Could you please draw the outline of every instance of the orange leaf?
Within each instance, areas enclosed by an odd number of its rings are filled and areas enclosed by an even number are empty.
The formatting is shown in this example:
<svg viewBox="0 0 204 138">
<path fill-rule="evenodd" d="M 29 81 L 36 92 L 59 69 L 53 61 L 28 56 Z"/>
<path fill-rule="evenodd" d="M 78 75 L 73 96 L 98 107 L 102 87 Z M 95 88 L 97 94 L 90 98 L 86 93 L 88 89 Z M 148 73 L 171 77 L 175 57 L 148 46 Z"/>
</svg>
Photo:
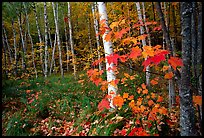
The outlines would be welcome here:
<svg viewBox="0 0 204 138">
<path fill-rule="evenodd" d="M 159 83 L 154 79 L 149 82 L 153 85 L 155 85 Z"/>
<path fill-rule="evenodd" d="M 123 93 L 123 98 L 125 98 L 123 99 L 128 98 L 129 93 Z"/>
<path fill-rule="evenodd" d="M 156 96 L 155 93 L 151 93 L 151 97 L 153 100 Z"/>
<path fill-rule="evenodd" d="M 162 96 L 158 96 L 157 102 L 162 102 L 163 100 Z"/>
<path fill-rule="evenodd" d="M 139 56 L 141 55 L 142 50 L 137 46 L 134 48 L 132 48 L 130 53 L 129 58 L 135 59 Z"/>
<path fill-rule="evenodd" d="M 127 73 L 124 73 L 124 75 L 127 79 L 128 78 L 131 76 Z"/>
<path fill-rule="evenodd" d="M 128 100 L 133 100 L 134 99 L 134 95 L 130 95 L 132 96 L 129 96 Z"/>
<path fill-rule="evenodd" d="M 149 106 L 153 105 L 155 103 L 151 100 L 149 100 L 148 103 Z"/>
<path fill-rule="evenodd" d="M 143 89 L 146 89 L 146 85 L 144 83 L 141 85 Z"/>
<path fill-rule="evenodd" d="M 26 93 L 30 93 L 32 91 L 30 90 L 26 90 Z"/>
<path fill-rule="evenodd" d="M 197 104 L 201 106 L 202 104 L 202 97 L 200 96 L 193 96 L 193 101 L 196 105 Z"/>
<path fill-rule="evenodd" d="M 169 66 L 163 66 L 162 70 L 164 73 L 167 69 L 168 71 Z"/>
<path fill-rule="evenodd" d="M 115 96 L 113 99 L 113 105 L 119 106 L 121 108 L 124 103 L 124 101 L 122 97 L 120 96 Z"/>
<path fill-rule="evenodd" d="M 112 31 L 110 31 L 105 37 L 105 39 L 107 42 L 111 40 L 112 35 Z"/>
<path fill-rule="evenodd" d="M 133 99 L 130 103 L 129 101 L 129 105 L 132 109 L 135 105 L 134 100 Z"/>
<path fill-rule="evenodd" d="M 167 109 L 165 107 L 161 107 L 160 109 L 159 107 L 159 113 L 165 115 L 167 115 Z"/>
<path fill-rule="evenodd" d="M 138 94 L 140 94 L 142 90 L 142 89 L 138 87 L 137 90 Z"/>
<path fill-rule="evenodd" d="M 171 72 L 167 73 L 166 73 L 164 77 L 166 79 L 172 79 L 173 75 L 173 73 Z"/>
<path fill-rule="evenodd" d="M 181 59 L 177 57 L 170 57 L 170 60 L 169 58 L 168 62 L 172 67 L 175 71 L 176 69 L 176 67 L 179 66 L 183 66 L 183 64 L 182 59 Z"/>
<path fill-rule="evenodd" d="M 148 90 L 146 89 L 141 92 L 144 94 L 148 94 Z"/>
</svg>

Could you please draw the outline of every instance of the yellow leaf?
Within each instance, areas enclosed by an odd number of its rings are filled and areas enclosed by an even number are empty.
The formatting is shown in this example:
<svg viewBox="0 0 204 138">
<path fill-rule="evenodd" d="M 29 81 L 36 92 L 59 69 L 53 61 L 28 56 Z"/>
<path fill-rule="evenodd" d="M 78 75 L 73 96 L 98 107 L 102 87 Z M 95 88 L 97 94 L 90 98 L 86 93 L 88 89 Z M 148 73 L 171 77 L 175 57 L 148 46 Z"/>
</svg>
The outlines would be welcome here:
<svg viewBox="0 0 204 138">
<path fill-rule="evenodd" d="M 167 69 L 168 71 L 169 66 L 163 66 L 162 70 L 164 73 Z"/>
</svg>

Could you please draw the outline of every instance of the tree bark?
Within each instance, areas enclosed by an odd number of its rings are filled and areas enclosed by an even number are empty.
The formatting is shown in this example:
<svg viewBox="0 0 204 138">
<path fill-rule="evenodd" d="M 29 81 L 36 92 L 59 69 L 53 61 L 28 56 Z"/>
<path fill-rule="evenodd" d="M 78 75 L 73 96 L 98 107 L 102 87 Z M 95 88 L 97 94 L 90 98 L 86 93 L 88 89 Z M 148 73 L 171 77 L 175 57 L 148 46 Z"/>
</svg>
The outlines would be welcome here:
<svg viewBox="0 0 204 138">
<path fill-rule="evenodd" d="M 15 73 L 15 77 L 17 77 L 17 50 L 16 37 L 16 32 L 14 26 L 14 20 L 12 17 L 12 28 L 14 40 L 13 46 L 14 44 L 14 57 L 15 63 L 14 61 L 15 65 L 15 72 L 14 70 Z"/>
<path fill-rule="evenodd" d="M 66 24 L 65 20 L 64 23 L 64 29 L 65 35 L 65 39 L 66 43 L 65 41 L 66 45 L 66 57 L 67 59 L 66 63 L 67 67 L 67 73 L 69 70 L 69 63 L 68 65 L 69 61 L 69 52 L 68 39 L 68 35 L 66 27 L 67 27 Z M 64 16 L 65 18 L 65 13 Z"/>
<path fill-rule="evenodd" d="M 164 15 L 161 9 L 161 6 L 159 2 L 156 2 L 156 7 L 159 14 L 160 20 L 160 22 L 162 26 L 163 33 L 165 37 L 165 41 L 167 46 L 167 48 L 170 52 L 170 56 L 173 56 L 173 50 L 172 45 L 170 40 L 170 36 L 168 31 L 167 28 L 164 18 Z M 168 87 L 169 93 L 169 107 L 172 107 L 175 103 L 176 99 L 175 98 L 175 93 L 174 82 L 173 80 L 169 80 L 169 89 Z M 167 71 L 171 72 L 173 71 L 171 67 L 169 65 L 170 69 Z"/>
<path fill-rule="evenodd" d="M 23 50 L 22 55 L 22 69 L 25 70 L 26 70 L 26 58 L 25 57 L 26 53 L 24 39 L 23 38 L 22 27 L 19 15 L 18 18 L 19 27 L 20 31 L 20 35 L 22 44 L 22 52 Z"/>
<path fill-rule="evenodd" d="M 144 24 L 141 11 L 140 7 L 140 3 L 138 2 L 136 2 L 136 6 L 138 14 L 139 21 Z M 146 84 L 149 88 L 150 84 L 150 72 L 149 74 L 150 70 L 150 68 L 148 65 L 146 68 Z M 145 32 L 145 30 L 143 26 L 140 26 L 140 33 L 142 36 Z M 142 43 L 143 47 L 146 46 L 146 40 L 144 39 L 143 38 Z"/>
<path fill-rule="evenodd" d="M 34 53 L 33 42 L 30 32 L 30 27 L 27 13 L 27 9 L 25 3 L 23 2 L 24 7 L 25 11 L 26 18 L 27 26 L 28 35 L 30 39 L 32 52 L 31 55 L 32 53 L 32 58 L 33 66 L 35 73 L 36 79 L 38 77 L 37 74 L 37 72 L 34 59 Z"/>
<path fill-rule="evenodd" d="M 108 19 L 105 3 L 103 2 L 97 2 L 98 6 L 98 9 L 100 17 L 100 21 L 105 20 L 105 24 L 109 29 L 108 23 Z M 102 37 L 103 38 L 103 42 L 105 54 L 105 58 L 106 57 L 112 54 L 113 54 L 112 42 L 110 41 L 106 41 L 105 39 L 106 35 L 110 32 L 109 31 L 107 28 L 106 30 Z M 115 65 L 112 63 L 109 64 L 106 58 L 106 66 L 107 78 L 107 82 L 110 82 L 116 79 L 115 73 L 112 69 L 110 70 L 109 68 L 113 68 Z M 113 104 L 113 98 L 116 96 L 117 92 L 117 86 L 114 86 L 110 84 L 108 84 L 108 95 L 109 95 L 113 96 L 109 99 L 110 103 L 110 107 L 113 109 L 116 107 Z M 111 92 L 114 92 L 114 94 L 111 94 Z"/>
<path fill-rule="evenodd" d="M 4 65 L 5 69 L 6 79 L 8 78 L 8 72 L 7 67 L 8 69 L 7 60 L 6 54 L 7 56 L 6 52 L 5 39 L 4 40 L 3 30 L 2 32 L 2 41 L 4 53 L 3 52 L 4 56 Z"/>
<path fill-rule="evenodd" d="M 64 77 L 63 72 L 62 63 L 61 48 L 61 44 L 60 40 L 59 31 L 57 17 L 59 15 L 55 15 L 57 14 L 55 13 L 59 11 L 56 11 L 54 2 L 52 2 L 54 17 L 56 29 L 57 39 L 58 44 L 59 56 L 60 67 L 61 73 L 61 77 L 63 78 Z"/>
<path fill-rule="evenodd" d="M 36 23 L 38 34 L 39 39 L 40 43 L 40 58 L 42 70 L 42 72 L 44 72 L 44 68 L 43 59 L 42 47 L 42 43 L 43 43 L 41 34 L 40 30 L 40 26 L 39 26 L 37 13 L 35 3 L 33 3 L 33 10 L 35 15 Z"/>
<path fill-rule="evenodd" d="M 149 30 L 146 24 L 146 16 L 145 12 L 146 14 L 145 7 L 145 2 L 142 2 L 143 12 L 143 18 L 145 26 L 145 30 L 146 30 L 148 37 L 147 35 L 148 41 L 148 45 L 151 46 L 151 40 Z"/>
<path fill-rule="evenodd" d="M 6 46 L 7 45 L 9 55 L 10 63 L 11 68 L 13 63 L 12 56 L 12 52 L 10 46 L 8 42 L 7 34 L 4 26 L 4 24 L 2 21 L 2 27 L 3 35 L 5 42 Z"/>
<path fill-rule="evenodd" d="M 45 29 L 45 58 L 44 56 L 45 60 L 45 67 L 44 74 L 45 78 L 47 78 L 48 66 L 48 58 L 47 60 L 48 56 L 48 49 L 47 51 L 48 43 L 48 28 L 47 17 L 47 13 L 46 2 L 44 2 L 44 15 Z"/>
<path fill-rule="evenodd" d="M 72 35 L 72 31 L 71 16 L 71 11 L 70 4 L 68 1 L 68 17 L 69 27 L 70 41 L 72 56 L 72 60 L 74 72 L 74 76 L 76 80 L 76 62 L 75 64 L 76 60 L 75 62 L 76 58 L 75 60 L 74 47 Z"/>
<path fill-rule="evenodd" d="M 181 80 L 179 89 L 180 103 L 180 116 L 181 136 L 193 136 L 195 135 L 194 126 L 194 110 L 192 100 L 192 94 L 191 87 L 190 79 L 191 81 L 190 74 L 190 68 L 191 64 L 190 60 L 191 54 L 190 56 L 191 46 L 191 19 L 192 7 L 192 3 L 190 2 L 181 2 L 181 23 L 182 47 L 182 57 L 184 66 L 181 67 Z"/>
<path fill-rule="evenodd" d="M 99 29 L 98 21 L 95 15 L 97 8 L 97 4 L 94 2 L 92 6 L 92 10 L 94 22 L 94 25 L 95 33 L 98 34 L 98 27 Z M 100 48 L 99 35 L 96 36 L 97 47 L 98 57 L 98 61 L 101 57 L 100 56 Z M 99 70 L 103 69 L 102 68 L 101 63 L 99 63 Z"/>
<path fill-rule="evenodd" d="M 198 70 L 197 74 L 199 77 L 199 95 L 202 95 L 202 68 L 201 70 L 202 66 L 202 2 L 198 2 L 198 26 L 197 31 L 198 35 L 197 36 L 198 38 L 197 39 L 198 43 L 197 41 L 198 46 L 197 51 L 198 51 L 197 54 L 197 61 L 198 67 L 197 65 Z M 202 111 L 202 108 L 201 109 Z"/>
</svg>

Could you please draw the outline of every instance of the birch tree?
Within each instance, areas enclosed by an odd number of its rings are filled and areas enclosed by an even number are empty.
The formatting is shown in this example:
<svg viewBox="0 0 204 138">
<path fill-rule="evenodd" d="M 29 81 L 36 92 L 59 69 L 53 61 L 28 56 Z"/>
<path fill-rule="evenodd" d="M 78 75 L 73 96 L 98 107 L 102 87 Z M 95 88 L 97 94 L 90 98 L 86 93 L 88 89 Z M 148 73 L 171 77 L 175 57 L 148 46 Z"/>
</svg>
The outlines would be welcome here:
<svg viewBox="0 0 204 138">
<path fill-rule="evenodd" d="M 182 57 L 184 66 L 181 67 L 181 80 L 179 89 L 180 103 L 180 120 L 181 132 L 181 136 L 191 136 L 195 135 L 194 128 L 194 114 L 195 116 L 192 100 L 192 93 L 190 81 L 190 60 L 191 54 L 190 56 L 191 46 L 191 19 L 192 7 L 192 3 L 190 2 L 181 2 L 181 25 L 182 45 Z"/>
<path fill-rule="evenodd" d="M 44 73 L 45 79 L 47 77 L 48 67 L 48 58 L 47 60 L 48 56 L 48 49 L 47 51 L 48 43 L 48 28 L 47 17 L 47 13 L 46 2 L 44 2 L 44 14 L 45 28 L 45 57 L 44 55 L 45 63 L 45 68 Z"/>
<path fill-rule="evenodd" d="M 105 26 L 109 28 L 108 23 L 108 19 L 106 7 L 104 2 L 97 2 L 98 6 L 99 15 L 100 17 L 100 21 L 105 20 Z M 110 32 L 109 31 L 107 28 L 106 30 L 102 37 L 103 38 L 103 42 L 105 54 L 105 58 L 106 57 L 112 54 L 113 54 L 112 42 L 110 41 L 106 41 L 105 39 L 106 35 Z M 115 65 L 112 63 L 109 64 L 106 58 L 106 66 L 107 78 L 107 82 L 111 82 L 111 81 L 116 79 L 115 73 L 114 71 L 109 69 L 109 68 L 113 68 Z M 110 107 L 112 108 L 115 108 L 113 104 L 113 98 L 116 96 L 117 92 L 117 86 L 114 86 L 109 83 L 108 86 L 108 95 L 109 95 L 113 96 L 109 99 L 110 103 Z M 110 93 L 113 92 L 114 92 L 114 94 Z"/>
<path fill-rule="evenodd" d="M 36 78 L 38 77 L 37 74 L 37 72 L 34 60 L 34 53 L 33 42 L 30 32 L 30 27 L 28 17 L 27 8 L 25 2 L 23 2 L 23 4 L 25 11 L 26 18 L 27 28 L 28 34 L 31 44 L 31 48 L 32 52 L 31 50 L 32 58 L 33 67 L 35 72 Z"/>
<path fill-rule="evenodd" d="M 95 35 L 96 34 L 98 34 L 98 27 L 99 29 L 98 21 L 95 15 L 97 9 L 97 5 L 95 1 L 92 5 L 92 11 L 94 22 Z M 98 61 L 101 57 L 100 56 L 100 48 L 99 35 L 96 35 L 97 50 L 98 54 Z M 99 70 L 103 69 L 102 68 L 101 63 L 99 63 Z"/>
<path fill-rule="evenodd" d="M 65 41 L 66 45 L 66 59 L 67 57 L 66 61 L 67 69 L 67 73 L 69 71 L 69 67 L 68 63 L 69 59 L 69 52 L 68 39 L 68 35 L 66 27 L 67 27 L 65 20 L 64 22 L 64 29 L 65 35 L 65 39 L 66 43 Z M 65 18 L 65 13 L 64 16 Z"/>
<path fill-rule="evenodd" d="M 74 76 L 76 80 L 76 65 L 75 61 L 74 46 L 72 36 L 72 31 L 71 16 L 71 11 L 70 4 L 68 1 L 68 18 L 69 28 L 69 32 L 70 38 L 69 36 L 70 40 L 70 43 L 72 55 L 72 61 L 74 72 Z"/>
<path fill-rule="evenodd" d="M 60 65 L 61 77 L 63 78 L 64 77 L 63 72 L 62 63 L 61 48 L 61 44 L 60 40 L 59 31 L 57 17 L 56 12 L 58 11 L 56 11 L 54 2 L 52 2 L 54 17 L 56 30 L 57 38 L 58 47 L 59 53 L 59 59 Z"/>
<path fill-rule="evenodd" d="M 141 11 L 140 7 L 140 3 L 138 2 L 134 3 L 136 4 L 136 6 L 138 14 L 139 21 L 143 24 L 143 20 Z M 149 86 L 150 86 L 150 72 L 149 74 L 150 70 L 150 68 L 148 65 L 146 68 L 146 85 Z M 145 30 L 143 26 L 140 26 L 140 33 L 142 36 L 145 32 Z M 142 41 L 142 45 L 145 46 L 146 46 L 146 41 L 144 38 Z"/>
<path fill-rule="evenodd" d="M 40 58 L 42 70 L 44 73 L 44 69 L 43 58 L 42 47 L 42 43 L 43 43 L 41 34 L 40 30 L 40 26 L 39 26 L 37 13 L 35 3 L 33 3 L 33 9 L 35 17 L 36 23 L 38 34 L 38 36 L 40 44 Z"/>
</svg>

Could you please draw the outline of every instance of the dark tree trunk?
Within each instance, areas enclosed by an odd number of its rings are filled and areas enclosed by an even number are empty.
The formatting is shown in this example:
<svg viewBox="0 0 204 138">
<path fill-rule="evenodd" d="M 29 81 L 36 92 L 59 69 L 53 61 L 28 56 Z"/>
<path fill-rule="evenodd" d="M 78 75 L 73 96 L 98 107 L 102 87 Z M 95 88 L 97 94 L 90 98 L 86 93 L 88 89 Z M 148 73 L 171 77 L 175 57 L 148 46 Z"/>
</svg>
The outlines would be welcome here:
<svg viewBox="0 0 204 138">
<path fill-rule="evenodd" d="M 156 2 L 156 8 L 159 14 L 160 20 L 162 27 L 163 32 L 165 39 L 165 43 L 166 41 L 167 48 L 170 52 L 170 56 L 173 56 L 173 50 L 170 38 L 169 31 L 168 32 L 167 27 L 165 23 L 164 16 L 163 11 L 162 13 L 160 2 Z M 172 107 L 175 103 L 176 99 L 175 98 L 175 93 L 174 82 L 173 80 L 169 80 L 169 107 Z M 171 68 L 167 71 L 172 72 L 172 68 L 170 67 Z"/>
<path fill-rule="evenodd" d="M 192 3 L 188 2 L 181 2 L 181 24 L 182 30 L 181 28 L 182 42 L 182 57 L 184 66 L 182 66 L 181 71 L 181 79 L 179 88 L 180 104 L 180 116 L 181 136 L 193 136 L 195 135 L 194 126 L 194 110 L 192 100 L 192 93 L 190 85 L 191 85 L 190 82 L 191 78 L 190 77 L 190 67 L 191 63 L 190 60 L 191 54 L 190 56 L 191 46 L 191 19 L 192 7 Z"/>
</svg>

